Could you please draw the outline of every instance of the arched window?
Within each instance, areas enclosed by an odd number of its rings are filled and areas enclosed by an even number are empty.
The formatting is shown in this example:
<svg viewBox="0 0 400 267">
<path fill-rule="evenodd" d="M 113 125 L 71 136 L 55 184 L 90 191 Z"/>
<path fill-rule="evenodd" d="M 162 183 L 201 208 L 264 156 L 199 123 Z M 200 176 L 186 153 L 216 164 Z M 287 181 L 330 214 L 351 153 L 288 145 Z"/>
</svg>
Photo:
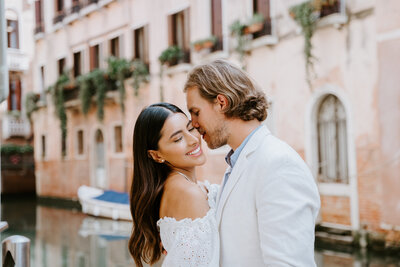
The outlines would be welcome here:
<svg viewBox="0 0 400 267">
<path fill-rule="evenodd" d="M 346 120 L 346 115 L 344 107 L 338 98 L 333 95 L 329 95 L 323 99 L 318 110 L 317 121 L 318 143 L 318 177 L 321 182 L 340 183 L 348 183 L 349 178 L 348 173 L 347 139 Z"/>
</svg>

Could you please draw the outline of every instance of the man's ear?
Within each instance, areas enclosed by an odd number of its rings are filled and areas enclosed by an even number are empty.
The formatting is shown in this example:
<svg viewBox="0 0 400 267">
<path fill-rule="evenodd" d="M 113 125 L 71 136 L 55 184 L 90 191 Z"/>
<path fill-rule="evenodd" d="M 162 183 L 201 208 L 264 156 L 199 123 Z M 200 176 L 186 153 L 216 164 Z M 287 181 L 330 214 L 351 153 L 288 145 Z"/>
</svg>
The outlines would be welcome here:
<svg viewBox="0 0 400 267">
<path fill-rule="evenodd" d="M 224 110 L 228 107 L 229 103 L 229 102 L 226 96 L 221 94 L 218 94 L 216 98 L 216 103 L 220 109 L 221 110 L 223 111 Z"/>
<path fill-rule="evenodd" d="M 158 151 L 154 150 L 148 150 L 148 157 L 152 159 L 156 162 L 160 163 L 164 163 L 165 161 L 162 157 Z"/>
</svg>

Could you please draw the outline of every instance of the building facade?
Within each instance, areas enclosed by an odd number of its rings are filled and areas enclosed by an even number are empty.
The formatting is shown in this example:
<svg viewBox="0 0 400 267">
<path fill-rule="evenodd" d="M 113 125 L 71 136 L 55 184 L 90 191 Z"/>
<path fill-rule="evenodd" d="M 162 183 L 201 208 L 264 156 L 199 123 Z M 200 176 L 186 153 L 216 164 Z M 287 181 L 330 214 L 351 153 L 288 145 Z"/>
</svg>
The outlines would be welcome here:
<svg viewBox="0 0 400 267">
<path fill-rule="evenodd" d="M 26 1 L 4 1 L 4 20 L 6 35 L 5 52 L 6 64 L 5 68 L 8 74 L 8 81 L 5 89 L 7 93 L 8 97 L 1 102 L 0 107 L 0 123 L 2 128 L 0 132 L 1 150 L 2 177 L 1 182 L 1 193 L 34 192 L 35 188 L 34 165 L 31 144 L 33 140 L 31 126 L 26 111 L 24 100 L 27 93 L 32 91 L 32 75 L 31 70 L 32 58 L 34 50 L 34 44 L 32 32 L 33 28 L 34 17 L 31 11 L 31 4 Z"/>
<path fill-rule="evenodd" d="M 34 44 L 32 32 L 33 22 L 33 15 L 29 4 L 25 1 L 5 1 L 5 11 L 7 44 L 6 45 L 7 49 L 6 53 L 9 82 L 9 87 L 8 98 L 1 103 L 2 137 L 2 143 L 12 142 L 25 144 L 31 133 L 29 121 L 25 115 L 25 110 L 23 101 L 25 92 L 32 91 L 30 67 L 34 48 Z"/>
<path fill-rule="evenodd" d="M 132 136 L 135 120 L 143 106 L 163 100 L 185 108 L 185 97 L 182 91 L 187 74 L 193 66 L 219 58 L 227 59 L 244 68 L 266 92 L 270 102 L 269 115 L 265 123 L 274 134 L 296 149 L 311 168 L 319 188 L 322 204 L 319 222 L 326 226 L 354 231 L 366 229 L 396 240 L 400 224 L 399 170 L 400 130 L 399 89 L 395 70 L 399 64 L 397 46 L 399 35 L 398 12 L 400 4 L 395 1 L 349 0 L 313 1 L 312 9 L 305 18 L 313 25 L 311 29 L 297 23 L 300 8 L 310 8 L 295 0 L 229 0 L 169 0 L 163 1 L 61 0 L 51 1 L 35 0 L 35 48 L 33 70 L 33 92 L 43 95 L 39 110 L 33 114 L 37 191 L 40 196 L 75 198 L 77 189 L 82 184 L 127 191 L 132 178 Z M 106 92 L 103 121 L 97 118 L 98 104 L 93 104 L 84 116 L 82 102 L 76 94 L 65 94 L 66 138 L 60 126 L 60 120 L 54 115 L 57 110 L 47 89 L 56 83 L 66 69 L 74 80 L 95 70 L 109 67 L 105 60 L 111 56 L 129 59 L 138 59 L 148 67 L 149 79 L 135 90 L 135 77 L 125 80 L 124 113 L 120 107 L 121 101 L 116 90 Z M 229 150 L 225 147 L 212 151 L 207 150 L 208 162 L 199 169 L 199 177 L 216 182 L 221 181 L 226 165 L 223 158 Z M 172 60 L 167 55 L 174 54 L 173 50 L 164 50 L 176 46 L 180 48 L 179 57 Z M 213 44 L 211 48 L 204 45 L 210 38 Z M 313 32 L 311 39 L 307 36 L 308 30 Z M 258 24 L 259 28 L 249 27 Z"/>
</svg>

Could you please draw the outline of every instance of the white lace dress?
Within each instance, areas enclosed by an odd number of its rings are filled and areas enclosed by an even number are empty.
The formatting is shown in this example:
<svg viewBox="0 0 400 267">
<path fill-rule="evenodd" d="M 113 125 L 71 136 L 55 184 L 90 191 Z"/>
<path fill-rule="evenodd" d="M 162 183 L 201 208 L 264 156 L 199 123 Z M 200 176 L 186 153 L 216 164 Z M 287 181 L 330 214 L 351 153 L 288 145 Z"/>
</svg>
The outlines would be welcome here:
<svg viewBox="0 0 400 267">
<path fill-rule="evenodd" d="M 219 266 L 219 234 L 215 216 L 216 204 L 216 199 L 219 187 L 217 184 L 210 184 L 207 180 L 204 184 L 207 189 L 208 202 L 210 209 L 204 217 L 195 219 L 187 218 L 178 221 L 174 218 L 166 217 L 159 219 L 157 223 L 160 231 L 161 240 L 167 253 L 162 265 L 164 267 L 188 267 L 192 266 L 201 267 L 205 266 L 210 267 Z"/>
</svg>

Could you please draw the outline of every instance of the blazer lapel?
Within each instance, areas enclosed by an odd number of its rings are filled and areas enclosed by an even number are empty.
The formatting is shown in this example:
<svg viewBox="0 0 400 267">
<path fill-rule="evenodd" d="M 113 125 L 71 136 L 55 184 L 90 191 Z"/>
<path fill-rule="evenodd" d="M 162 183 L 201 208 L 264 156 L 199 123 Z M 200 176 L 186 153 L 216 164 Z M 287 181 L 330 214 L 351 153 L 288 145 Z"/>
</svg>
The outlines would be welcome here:
<svg viewBox="0 0 400 267">
<path fill-rule="evenodd" d="M 220 224 L 223 209 L 228 198 L 233 189 L 239 180 L 242 176 L 243 171 L 248 168 L 249 163 L 247 158 L 251 153 L 257 149 L 259 141 L 263 138 L 270 133 L 267 128 L 264 126 L 256 132 L 250 139 L 242 151 L 228 179 L 223 190 L 219 192 L 217 201 L 217 205 L 216 218 L 218 225 Z M 227 172 L 231 169 L 228 167 Z"/>
</svg>

